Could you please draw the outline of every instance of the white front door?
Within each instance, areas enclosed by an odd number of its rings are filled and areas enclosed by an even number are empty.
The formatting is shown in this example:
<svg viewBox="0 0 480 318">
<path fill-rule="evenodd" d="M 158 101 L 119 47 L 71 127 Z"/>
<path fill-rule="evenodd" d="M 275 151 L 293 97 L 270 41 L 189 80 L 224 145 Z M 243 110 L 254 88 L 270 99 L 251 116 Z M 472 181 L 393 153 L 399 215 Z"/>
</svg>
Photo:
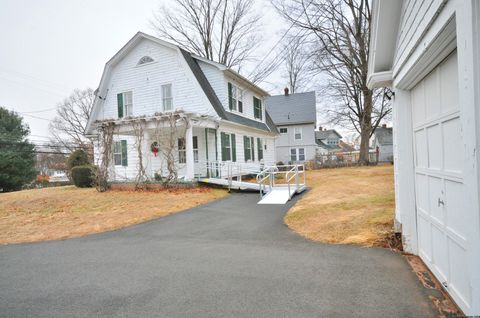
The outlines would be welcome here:
<svg viewBox="0 0 480 318">
<path fill-rule="evenodd" d="M 463 163 L 464 157 L 463 140 L 458 99 L 458 72 L 457 55 L 455 51 L 441 63 L 435 69 L 413 88 L 411 93 L 414 136 L 417 222 L 419 255 L 459 304 L 463 303 L 469 305 L 471 301 L 468 273 L 466 269 L 468 248 L 466 232 L 470 213 L 474 213 L 465 207 L 463 197 Z"/>
</svg>

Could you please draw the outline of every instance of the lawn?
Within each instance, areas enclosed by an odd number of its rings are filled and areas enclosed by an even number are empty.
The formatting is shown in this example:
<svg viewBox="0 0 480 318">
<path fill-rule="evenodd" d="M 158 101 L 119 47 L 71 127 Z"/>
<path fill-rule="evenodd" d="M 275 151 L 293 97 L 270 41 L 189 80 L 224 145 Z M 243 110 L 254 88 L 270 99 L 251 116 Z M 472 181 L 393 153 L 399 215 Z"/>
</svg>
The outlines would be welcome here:
<svg viewBox="0 0 480 318">
<path fill-rule="evenodd" d="M 393 166 L 389 165 L 361 167 L 355 167 L 307 171 L 307 184 L 310 189 L 285 216 L 285 223 L 292 229 L 308 239 L 327 243 L 350 244 L 357 244 L 365 246 L 385 246 L 385 239 L 390 236 L 393 223 L 395 202 L 394 193 Z"/>
<path fill-rule="evenodd" d="M 100 193 L 90 188 L 82 189 L 69 186 L 62 187 L 39 189 L 0 194 L 0 244 L 7 244 L 69 238 L 121 228 L 129 225 L 143 222 L 151 219 L 168 215 L 209 202 L 227 195 L 226 191 L 221 189 L 201 188 L 191 189 L 165 190 L 154 192 L 115 191 Z"/>
</svg>

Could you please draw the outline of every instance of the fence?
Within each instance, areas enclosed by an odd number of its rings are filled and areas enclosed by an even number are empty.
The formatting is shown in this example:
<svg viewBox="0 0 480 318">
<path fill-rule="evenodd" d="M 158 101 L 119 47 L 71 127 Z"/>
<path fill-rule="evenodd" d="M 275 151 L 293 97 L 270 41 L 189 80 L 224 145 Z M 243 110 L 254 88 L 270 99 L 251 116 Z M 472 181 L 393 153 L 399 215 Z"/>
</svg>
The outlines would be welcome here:
<svg viewBox="0 0 480 318">
<path fill-rule="evenodd" d="M 311 169 L 329 168 L 342 167 L 353 166 L 357 165 L 360 157 L 359 151 L 355 151 L 351 152 L 341 152 L 325 154 L 318 154 L 315 156 L 315 160 L 311 162 Z M 374 149 L 369 152 L 369 159 L 370 163 L 375 164 L 377 163 L 377 155 Z"/>
</svg>

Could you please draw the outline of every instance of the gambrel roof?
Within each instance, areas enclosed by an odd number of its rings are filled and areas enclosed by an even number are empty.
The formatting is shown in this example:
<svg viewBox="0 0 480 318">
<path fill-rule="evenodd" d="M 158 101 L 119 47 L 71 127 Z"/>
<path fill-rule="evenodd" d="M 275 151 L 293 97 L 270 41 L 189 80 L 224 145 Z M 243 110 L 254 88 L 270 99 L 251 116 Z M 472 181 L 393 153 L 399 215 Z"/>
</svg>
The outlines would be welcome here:
<svg viewBox="0 0 480 318">
<path fill-rule="evenodd" d="M 141 32 L 139 32 L 129 41 L 106 63 L 99 86 L 96 91 L 96 96 L 90 118 L 86 128 L 86 133 L 90 132 L 98 111 L 100 101 L 104 93 L 104 86 L 112 67 L 125 56 L 129 53 L 132 48 L 144 38 L 158 44 L 174 49 L 182 56 L 199 85 L 218 116 L 222 120 L 249 127 L 273 133 L 278 133 L 278 132 L 266 109 L 266 123 L 254 120 L 226 111 L 198 63 L 200 61 L 211 64 L 230 76 L 246 84 L 255 91 L 264 96 L 268 96 L 267 92 L 249 81 L 243 76 L 221 64 L 195 55 L 173 44 Z"/>
</svg>

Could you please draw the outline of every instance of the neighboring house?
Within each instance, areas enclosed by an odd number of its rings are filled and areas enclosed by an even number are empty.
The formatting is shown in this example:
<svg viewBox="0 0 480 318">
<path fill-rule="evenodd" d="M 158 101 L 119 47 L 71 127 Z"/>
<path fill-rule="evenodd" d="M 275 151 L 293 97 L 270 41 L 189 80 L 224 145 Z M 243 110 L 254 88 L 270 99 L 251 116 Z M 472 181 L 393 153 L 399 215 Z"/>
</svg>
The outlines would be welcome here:
<svg viewBox="0 0 480 318">
<path fill-rule="evenodd" d="M 166 131 L 163 138 L 168 138 L 169 119 L 174 111 L 187 121 L 173 136 L 175 147 L 175 163 L 178 168 L 178 177 L 188 180 L 207 175 L 206 162 L 216 161 L 246 163 L 259 167 L 263 164 L 273 164 L 275 160 L 275 139 L 277 131 L 264 106 L 267 93 L 234 71 L 221 64 L 196 56 L 172 44 L 146 34 L 139 32 L 112 58 L 106 64 L 96 96 L 91 116 L 86 129 L 86 134 L 93 139 L 97 138 L 97 127 L 102 120 L 111 120 L 117 128 L 117 132 L 114 136 L 112 164 L 110 178 L 114 180 L 133 180 L 137 175 L 139 162 L 133 125 L 135 121 L 142 120 L 145 124 L 144 137 L 142 149 L 146 174 L 152 179 L 155 174 L 166 175 L 166 160 L 160 151 L 154 151 L 159 134 L 156 130 Z M 97 145 L 94 150 L 96 161 L 99 161 L 99 149 Z"/>
<path fill-rule="evenodd" d="M 401 229 L 406 252 L 417 254 L 435 275 L 466 315 L 480 315 L 480 153 L 480 0 L 441 1 L 433 0 L 417 1 L 373 0 L 368 83 L 369 87 L 390 87 L 394 93 L 385 95 L 393 100 L 394 149 L 396 206 L 395 219 L 397 227 Z"/>
<path fill-rule="evenodd" d="M 375 151 L 378 146 L 378 162 L 389 162 L 393 161 L 393 142 L 392 127 L 389 128 L 384 125 L 380 127 L 377 127 L 373 135 L 372 140 L 372 147 Z"/>
<path fill-rule="evenodd" d="M 282 95 L 271 96 L 266 98 L 266 107 L 279 132 L 279 136 L 276 140 L 276 161 L 285 163 L 301 163 L 314 159 L 316 146 L 314 130 L 316 126 L 316 101 L 315 92 L 289 94 L 288 88 L 285 88 L 285 93 Z"/>
<path fill-rule="evenodd" d="M 316 143 L 318 147 L 318 154 L 326 154 L 335 152 L 342 151 L 342 149 L 339 145 L 341 141 L 342 136 L 334 129 L 327 129 L 319 126 L 319 130 L 315 132 L 315 137 Z"/>
</svg>

